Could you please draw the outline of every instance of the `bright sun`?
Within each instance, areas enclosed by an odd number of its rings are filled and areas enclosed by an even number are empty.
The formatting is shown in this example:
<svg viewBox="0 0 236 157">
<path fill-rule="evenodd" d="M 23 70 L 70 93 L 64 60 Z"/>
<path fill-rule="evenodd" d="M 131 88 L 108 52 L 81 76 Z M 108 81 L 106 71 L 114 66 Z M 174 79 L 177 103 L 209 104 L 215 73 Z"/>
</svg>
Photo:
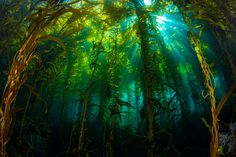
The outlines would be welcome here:
<svg viewBox="0 0 236 157">
<path fill-rule="evenodd" d="M 153 3 L 151 1 L 153 0 L 144 0 L 144 4 L 147 5 L 151 5 Z"/>
</svg>

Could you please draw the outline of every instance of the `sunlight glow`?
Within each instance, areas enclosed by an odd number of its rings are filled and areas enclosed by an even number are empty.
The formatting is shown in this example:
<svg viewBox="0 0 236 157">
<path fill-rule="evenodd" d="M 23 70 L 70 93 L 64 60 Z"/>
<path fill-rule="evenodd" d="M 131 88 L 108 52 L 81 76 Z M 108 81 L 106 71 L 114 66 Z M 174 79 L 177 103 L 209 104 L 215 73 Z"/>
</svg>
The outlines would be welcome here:
<svg viewBox="0 0 236 157">
<path fill-rule="evenodd" d="M 144 4 L 147 5 L 151 5 L 152 4 L 152 0 L 144 0 Z"/>
<path fill-rule="evenodd" d="M 165 22 L 169 22 L 171 21 L 166 18 L 167 17 L 161 16 L 156 16 L 156 19 L 157 23 L 162 24 L 164 24 Z"/>
</svg>

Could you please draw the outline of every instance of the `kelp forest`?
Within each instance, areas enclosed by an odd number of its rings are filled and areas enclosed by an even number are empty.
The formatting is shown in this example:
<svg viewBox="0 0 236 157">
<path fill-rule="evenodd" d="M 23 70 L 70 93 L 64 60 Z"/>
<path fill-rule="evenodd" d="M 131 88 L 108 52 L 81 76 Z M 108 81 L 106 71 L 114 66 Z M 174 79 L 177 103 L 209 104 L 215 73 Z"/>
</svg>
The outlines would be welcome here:
<svg viewBox="0 0 236 157">
<path fill-rule="evenodd" d="M 236 0 L 230 0 L 0 0 L 0 153 L 0 157 L 236 157 Z"/>
</svg>

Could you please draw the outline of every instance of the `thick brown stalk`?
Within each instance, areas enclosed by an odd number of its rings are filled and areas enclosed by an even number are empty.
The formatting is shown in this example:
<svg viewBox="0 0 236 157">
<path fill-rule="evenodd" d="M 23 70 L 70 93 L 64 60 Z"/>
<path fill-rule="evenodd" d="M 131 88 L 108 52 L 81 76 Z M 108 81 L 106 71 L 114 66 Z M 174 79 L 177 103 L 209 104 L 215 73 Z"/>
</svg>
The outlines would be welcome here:
<svg viewBox="0 0 236 157">
<path fill-rule="evenodd" d="M 40 17 L 38 14 L 37 19 L 38 19 L 36 23 L 34 23 L 30 29 L 29 34 L 21 47 L 17 52 L 14 57 L 13 60 L 7 80 L 7 81 L 3 94 L 1 102 L 0 113 L 0 156 L 3 157 L 7 157 L 6 145 L 10 139 L 10 131 L 13 126 L 12 119 L 13 121 L 13 112 L 12 105 L 16 97 L 18 92 L 21 87 L 25 82 L 27 78 L 25 77 L 24 73 L 29 63 L 34 56 L 33 53 L 36 46 L 39 38 L 44 28 L 45 28 L 56 18 L 57 18 L 66 12 L 64 8 L 63 8 L 52 12 L 49 17 L 47 12 Z M 47 16 L 49 18 L 45 18 L 43 15 Z"/>
<path fill-rule="evenodd" d="M 33 57 L 32 53 L 36 45 L 36 43 L 38 36 L 38 32 L 40 32 L 40 27 L 34 29 L 34 32 L 31 33 L 21 48 L 16 54 L 14 58 L 5 88 L 2 99 L 1 103 L 0 114 L 0 151 L 1 157 L 7 157 L 6 146 L 10 138 L 10 132 L 12 125 L 12 119 L 13 115 L 12 108 L 12 104 L 15 99 L 20 88 L 25 81 L 26 79 L 23 73 L 25 70 L 30 61 Z"/>
<path fill-rule="evenodd" d="M 221 110 L 228 99 L 235 89 L 236 87 L 236 82 L 230 87 L 229 91 L 225 93 L 221 100 L 216 107 L 216 103 L 214 90 L 215 90 L 214 84 L 211 81 L 213 78 L 209 65 L 208 65 L 201 49 L 200 42 L 199 38 L 195 38 L 195 45 L 198 49 L 198 51 L 197 51 L 199 58 L 200 56 L 202 70 L 205 77 L 205 81 L 204 83 L 209 93 L 211 105 L 211 111 L 212 121 L 210 131 L 211 136 L 210 147 L 210 157 L 218 157 L 220 156 L 218 151 L 219 145 L 219 129 L 218 116 Z"/>
<path fill-rule="evenodd" d="M 195 42 L 195 45 L 196 49 L 195 49 L 200 61 L 202 70 L 205 77 L 205 81 L 204 83 L 209 93 L 211 106 L 211 111 L 212 121 L 210 131 L 211 136 L 210 147 L 210 157 L 218 157 L 219 155 L 218 151 L 219 143 L 219 130 L 218 117 L 216 105 L 215 94 L 215 89 L 214 85 L 212 81 L 213 77 L 213 74 L 212 74 L 209 66 L 204 56 L 201 48 L 200 41 L 201 31 L 199 34 L 199 37 L 193 37 Z"/>
<path fill-rule="evenodd" d="M 214 91 L 215 89 L 213 81 L 212 83 L 213 76 L 211 72 L 210 68 L 204 56 L 201 48 L 200 39 L 202 31 L 203 30 L 200 30 L 198 36 L 194 34 L 194 32 L 190 29 L 188 36 L 189 41 L 196 53 L 198 58 L 201 65 L 202 71 L 205 78 L 205 82 L 204 83 L 209 93 L 211 106 L 211 110 L 212 122 L 210 128 L 209 127 L 211 137 L 210 146 L 210 157 L 218 157 L 219 155 L 218 151 L 219 143 L 219 132 L 218 115 L 216 105 L 215 95 Z M 184 12 L 186 4 L 185 3 L 183 0 L 177 1 L 179 0 L 174 0 L 175 4 L 179 6 L 180 8 L 181 13 L 183 16 L 184 20 L 189 27 L 192 28 L 192 21 L 195 20 L 191 18 Z"/>
</svg>

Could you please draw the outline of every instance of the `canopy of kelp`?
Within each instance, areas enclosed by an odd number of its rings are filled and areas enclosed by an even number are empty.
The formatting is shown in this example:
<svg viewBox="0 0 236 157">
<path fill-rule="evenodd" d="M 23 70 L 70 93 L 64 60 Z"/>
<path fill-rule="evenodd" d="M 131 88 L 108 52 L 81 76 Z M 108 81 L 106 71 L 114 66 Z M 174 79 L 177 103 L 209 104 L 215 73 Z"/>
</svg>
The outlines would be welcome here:
<svg viewBox="0 0 236 157">
<path fill-rule="evenodd" d="M 236 100 L 236 92 L 234 95 L 236 72 L 236 2 L 232 0 L 135 0 L 0 0 L 0 86 L 1 108 L 0 112 L 1 134 L 1 156 L 20 157 L 60 157 L 88 156 L 95 157 L 139 157 L 174 157 L 181 156 L 186 157 L 209 156 L 214 157 L 214 146 L 217 156 L 236 156 L 235 134 Z"/>
</svg>

